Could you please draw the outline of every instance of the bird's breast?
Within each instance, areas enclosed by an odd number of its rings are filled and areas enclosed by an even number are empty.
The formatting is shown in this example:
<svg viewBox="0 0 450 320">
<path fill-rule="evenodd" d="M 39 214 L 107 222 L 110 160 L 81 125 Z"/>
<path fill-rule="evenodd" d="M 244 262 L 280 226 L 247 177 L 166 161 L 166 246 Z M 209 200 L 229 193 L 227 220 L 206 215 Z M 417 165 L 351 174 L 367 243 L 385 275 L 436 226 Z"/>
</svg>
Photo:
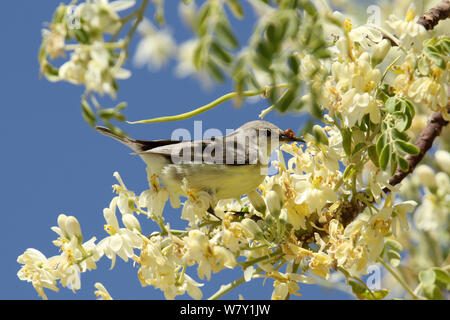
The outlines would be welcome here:
<svg viewBox="0 0 450 320">
<path fill-rule="evenodd" d="M 257 188 L 262 182 L 265 176 L 264 167 L 260 165 L 228 165 L 206 164 L 168 164 L 162 169 L 161 178 L 163 183 L 168 186 L 170 191 L 176 193 L 183 194 L 181 187 L 183 183 L 187 183 L 187 188 L 196 191 L 205 191 L 214 194 L 217 199 L 239 198 L 243 195 Z"/>
</svg>

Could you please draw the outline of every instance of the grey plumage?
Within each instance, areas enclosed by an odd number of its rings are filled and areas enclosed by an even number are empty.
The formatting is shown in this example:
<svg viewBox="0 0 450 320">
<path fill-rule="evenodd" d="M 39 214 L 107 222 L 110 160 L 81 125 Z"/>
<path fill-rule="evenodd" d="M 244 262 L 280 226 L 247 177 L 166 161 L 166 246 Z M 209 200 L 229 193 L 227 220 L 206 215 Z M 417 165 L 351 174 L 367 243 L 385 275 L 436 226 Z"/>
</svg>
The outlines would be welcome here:
<svg viewBox="0 0 450 320">
<path fill-rule="evenodd" d="M 188 188 L 197 191 L 206 191 L 214 195 L 217 199 L 236 198 L 253 190 L 262 182 L 265 176 L 263 168 L 267 167 L 266 161 L 272 152 L 282 143 L 303 140 L 285 132 L 269 122 L 257 120 L 245 124 L 229 135 L 209 139 L 192 141 L 160 140 L 145 141 L 118 136 L 108 129 L 103 127 L 97 127 L 98 131 L 119 141 L 134 150 L 146 163 L 152 172 L 156 173 L 172 194 L 183 194 L 181 185 L 186 183 Z"/>
</svg>

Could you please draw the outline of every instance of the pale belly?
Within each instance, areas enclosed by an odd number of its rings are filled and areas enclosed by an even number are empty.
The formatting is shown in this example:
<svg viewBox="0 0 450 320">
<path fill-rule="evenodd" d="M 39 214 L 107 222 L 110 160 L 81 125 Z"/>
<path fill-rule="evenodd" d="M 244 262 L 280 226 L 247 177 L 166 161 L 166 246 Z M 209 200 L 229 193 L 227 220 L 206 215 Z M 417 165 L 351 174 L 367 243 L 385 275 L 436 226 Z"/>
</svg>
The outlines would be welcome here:
<svg viewBox="0 0 450 320">
<path fill-rule="evenodd" d="M 184 180 L 188 188 L 194 191 L 205 191 L 215 195 L 217 200 L 222 199 L 234 198 L 238 199 L 243 195 L 257 188 L 263 181 L 265 177 L 264 171 L 260 165 L 238 165 L 234 166 L 226 165 L 196 164 L 197 165 L 187 164 L 182 164 L 176 165 L 173 164 L 164 166 L 161 176 L 162 182 L 167 185 L 170 191 L 180 194 L 184 194 L 181 188 Z"/>
</svg>

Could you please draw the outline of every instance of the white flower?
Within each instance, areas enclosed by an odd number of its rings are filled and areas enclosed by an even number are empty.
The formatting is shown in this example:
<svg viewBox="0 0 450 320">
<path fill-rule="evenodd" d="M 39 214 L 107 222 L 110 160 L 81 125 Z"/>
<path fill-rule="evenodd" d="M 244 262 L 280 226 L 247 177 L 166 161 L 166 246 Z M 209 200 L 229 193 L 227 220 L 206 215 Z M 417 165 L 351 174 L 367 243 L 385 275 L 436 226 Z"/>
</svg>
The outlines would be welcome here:
<svg viewBox="0 0 450 320">
<path fill-rule="evenodd" d="M 113 299 L 109 293 L 104 286 L 104 285 L 99 282 L 96 282 L 95 284 L 95 288 L 97 289 L 94 293 L 98 298 L 98 300 L 113 300 Z"/>
<path fill-rule="evenodd" d="M 142 38 L 138 44 L 134 58 L 134 63 L 139 67 L 147 65 L 150 70 L 155 71 L 164 66 L 175 51 L 176 47 L 175 43 L 170 34 L 167 30 L 156 30 L 148 20 L 144 20 L 138 27 L 138 31 Z"/>
<path fill-rule="evenodd" d="M 419 177 L 419 181 L 426 187 L 430 189 L 432 189 L 436 187 L 436 179 L 434 171 L 428 166 L 426 165 L 419 165 L 415 170 L 415 174 Z"/>
<path fill-rule="evenodd" d="M 390 189 L 391 191 L 396 190 L 389 183 L 390 176 L 387 172 L 379 170 L 376 170 L 370 169 L 367 184 L 376 202 L 380 202 L 381 198 L 386 196 L 385 192 L 382 190 L 386 187 Z"/>
<path fill-rule="evenodd" d="M 49 258 L 48 260 L 40 251 L 35 249 L 29 248 L 23 254 L 18 257 L 17 262 L 23 265 L 17 274 L 20 280 L 23 280 L 32 283 L 39 296 L 40 296 L 44 299 L 47 299 L 43 289 L 46 288 L 56 291 L 60 291 L 56 286 L 57 277 L 54 275 L 52 265 Z"/>
<path fill-rule="evenodd" d="M 352 29 L 349 33 L 349 35 L 350 39 L 354 42 L 358 42 L 364 50 L 368 50 L 371 47 L 378 43 L 382 41 L 382 36 L 381 32 L 372 28 L 363 25 Z"/>
<path fill-rule="evenodd" d="M 415 78 L 412 83 L 411 83 L 407 92 L 409 97 L 411 97 L 413 101 L 417 103 L 421 103 L 429 107 L 431 110 L 438 111 L 443 108 L 447 105 L 448 97 L 448 86 L 446 82 L 446 74 L 435 67 L 434 72 L 437 75 L 433 77 L 425 77 Z"/>
<path fill-rule="evenodd" d="M 52 24 L 51 30 L 45 30 L 47 29 L 42 30 L 43 44 L 45 47 L 45 51 L 53 60 L 61 56 L 64 57 L 65 55 L 64 51 L 65 43 L 66 29 L 64 25 L 60 23 L 61 24 Z"/>
<path fill-rule="evenodd" d="M 436 150 L 435 157 L 436 161 L 440 168 L 450 174 L 450 153 L 444 150 L 438 150 L 437 152 Z"/>
<path fill-rule="evenodd" d="M 94 0 L 78 5 L 74 12 L 75 16 L 82 18 L 82 26 L 85 31 L 95 34 L 108 33 L 115 33 L 121 25 L 120 16 L 116 13 L 134 6 L 135 1 L 129 1 L 121 0 L 110 2 L 107 0 Z"/>
<path fill-rule="evenodd" d="M 198 283 L 188 276 L 184 271 L 180 272 L 182 268 L 178 263 L 179 255 L 183 255 L 183 242 L 179 239 L 175 237 L 170 238 L 163 238 L 160 236 L 156 236 L 146 239 L 140 255 L 136 260 L 141 266 L 138 272 L 139 279 L 143 286 L 151 285 L 163 291 L 166 299 L 174 299 L 177 295 L 181 295 L 186 292 L 195 299 L 202 299 L 202 293 L 199 288 L 203 285 Z"/>
<path fill-rule="evenodd" d="M 59 70 L 59 78 L 75 84 L 84 84 L 87 90 L 96 91 L 101 94 L 106 93 L 115 98 L 115 79 L 126 79 L 132 74 L 127 70 L 121 68 L 122 58 L 116 62 L 111 55 L 110 51 L 105 47 L 105 43 L 101 41 L 97 41 L 90 45 L 79 45 L 71 55 L 71 59 L 63 64 Z M 112 61 L 116 65 L 109 66 Z"/>
<path fill-rule="evenodd" d="M 145 207 L 148 209 L 148 213 L 157 217 L 161 217 L 166 203 L 169 198 L 169 193 L 166 187 L 161 187 L 157 190 L 154 189 L 143 191 L 139 197 L 139 207 Z"/>
<path fill-rule="evenodd" d="M 401 40 L 402 44 L 408 48 L 421 48 L 423 42 L 427 36 L 427 32 L 425 28 L 421 25 L 417 24 L 417 19 L 415 19 L 415 14 L 411 8 L 406 15 L 405 20 L 401 20 L 394 15 L 389 16 L 388 26 L 392 29 L 393 34 L 394 34 Z"/>
<path fill-rule="evenodd" d="M 208 280 L 210 280 L 211 271 L 217 272 L 224 268 L 234 268 L 236 265 L 236 260 L 232 252 L 221 246 L 214 243 L 202 232 L 198 230 L 190 230 L 187 236 L 183 238 L 185 246 L 185 252 L 182 259 L 186 264 L 191 265 L 194 263 L 198 264 L 197 272 L 200 279 L 204 279 L 205 275 Z"/>
<path fill-rule="evenodd" d="M 183 207 L 182 212 L 181 218 L 189 221 L 189 224 L 192 226 L 196 224 L 206 217 L 207 211 L 212 205 L 214 201 L 213 197 L 208 193 L 204 191 L 194 192 L 188 190 L 188 198 Z"/>
<path fill-rule="evenodd" d="M 295 185 L 295 189 L 297 193 L 297 196 L 294 202 L 298 204 L 307 203 L 310 212 L 314 212 L 316 211 L 320 212 L 327 202 L 333 202 L 337 201 L 337 193 L 331 187 L 324 183 L 324 177 L 319 175 L 313 178 L 311 174 L 307 174 L 299 178 L 297 183 Z"/>
<path fill-rule="evenodd" d="M 108 258 L 112 260 L 111 269 L 114 267 L 117 255 L 125 261 L 134 256 L 133 248 L 140 248 L 142 245 L 142 239 L 137 233 L 126 228 L 120 228 L 115 214 L 117 197 L 111 201 L 110 207 L 103 210 L 104 217 L 107 223 L 105 226 L 105 231 L 107 231 L 110 236 L 105 238 L 98 243 L 98 247 Z"/>
<path fill-rule="evenodd" d="M 436 230 L 445 223 L 445 218 L 448 213 L 448 209 L 438 205 L 436 197 L 431 195 L 424 196 L 422 204 L 418 207 L 414 214 L 413 218 L 415 224 L 419 230 L 428 231 L 434 231 Z"/>
<path fill-rule="evenodd" d="M 406 213 L 411 212 L 412 212 L 417 205 L 418 204 L 414 201 L 410 200 L 395 204 L 393 207 L 392 230 L 395 237 L 398 233 L 398 229 L 399 229 L 404 232 L 408 231 L 409 227 L 407 218 Z M 399 228 L 397 226 L 398 224 Z"/>
</svg>

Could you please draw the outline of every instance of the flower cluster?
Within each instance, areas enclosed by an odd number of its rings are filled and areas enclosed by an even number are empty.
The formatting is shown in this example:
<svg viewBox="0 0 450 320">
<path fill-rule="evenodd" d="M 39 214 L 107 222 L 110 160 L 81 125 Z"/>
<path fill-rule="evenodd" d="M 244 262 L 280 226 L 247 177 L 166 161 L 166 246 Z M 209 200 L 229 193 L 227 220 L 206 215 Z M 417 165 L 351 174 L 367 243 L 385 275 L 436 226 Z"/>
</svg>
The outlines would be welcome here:
<svg viewBox="0 0 450 320">
<path fill-rule="evenodd" d="M 236 72 L 239 76 L 248 71 L 261 84 L 273 85 L 281 79 L 290 81 L 276 88 L 285 91 L 274 105 L 263 111 L 263 116 L 275 108 L 282 110 L 295 102 L 301 107 L 307 101 L 315 105 L 324 124 L 312 126 L 311 134 L 305 136 L 306 146 L 295 143 L 282 145 L 277 152 L 278 160 L 271 162 L 277 173 L 266 177 L 259 187 L 238 199 L 216 199 L 214 195 L 203 190 L 190 190 L 185 183 L 179 187 L 185 197 L 182 203 L 178 194 L 170 194 L 167 186 L 160 185 L 158 176 L 147 167 L 149 188 L 138 195 L 128 189 L 118 173 L 113 173 L 119 184 L 112 186 L 117 194 L 103 211 L 106 236 L 96 243 L 96 237 L 84 243 L 79 222 L 73 216 L 59 215 L 57 227 L 52 228 L 59 236 L 54 242 L 62 253 L 49 259 L 36 249 L 28 249 L 17 259 L 22 266 L 18 273 L 19 279 L 31 282 L 40 296 L 46 298 L 44 288 L 58 291 L 58 283 L 75 291 L 81 288 L 80 274 L 94 268 L 101 257 L 109 258 L 113 269 L 117 258 L 139 265 L 137 275 L 142 286 L 152 286 L 162 291 L 168 300 L 186 294 L 195 299 L 203 298 L 200 280 L 210 280 L 212 275 L 224 269 L 242 268 L 242 279 L 222 288 L 211 298 L 220 297 L 237 284 L 260 278 L 273 279 L 272 299 L 285 299 L 292 295 L 299 295 L 300 285 L 331 279 L 334 272 L 339 271 L 349 280 L 360 280 L 370 265 L 387 259 L 392 267 L 398 267 L 402 259 L 400 240 L 413 224 L 413 232 L 423 231 L 431 244 L 440 242 L 429 235 L 429 231 L 440 232 L 448 224 L 450 183 L 450 154 L 443 150 L 435 152 L 434 159 L 417 167 L 407 187 L 396 186 L 390 179 L 399 169 L 410 173 L 410 156 L 419 154 L 420 150 L 409 140 L 425 127 L 424 120 L 431 111 L 441 111 L 447 120 L 450 39 L 446 35 L 429 33 L 416 22 L 414 11 L 409 10 L 403 20 L 391 15 L 386 28 L 368 23 L 357 27 L 338 13 L 323 9 L 323 23 L 333 23 L 332 45 L 318 40 L 316 51 L 295 52 L 301 42 L 308 43 L 303 30 L 299 34 L 292 26 L 299 27 L 287 21 L 284 30 L 270 19 L 297 19 L 261 4 L 260 9 L 264 17 L 256 29 L 273 43 L 269 45 L 259 38 L 252 40 L 256 55 L 244 51 L 239 59 L 247 56 L 252 62 Z M 175 43 L 167 30 L 158 30 L 142 16 L 147 0 L 140 9 L 128 17 L 120 18 L 118 12 L 134 5 L 134 1 L 92 0 L 73 7 L 62 5 L 56 10 L 50 29 L 44 31 L 40 59 L 42 71 L 50 80 L 64 80 L 85 86 L 87 91 L 116 96 L 117 80 L 129 77 L 130 73 L 122 68 L 128 54 L 127 47 L 131 37 L 115 42 L 125 22 L 135 18 L 144 23 L 132 27 L 142 35 L 135 57 L 135 63 L 156 70 L 163 66 L 176 50 Z M 180 64 L 177 71 L 180 75 L 203 74 L 202 65 L 208 66 L 212 74 L 221 79 L 221 69 L 216 65 L 231 65 L 232 56 L 211 36 L 190 40 L 179 47 Z M 181 5 L 183 15 L 196 32 L 207 36 L 206 25 L 230 48 L 237 48 L 236 40 L 223 19 L 221 7 L 208 3 L 202 8 L 209 8 L 202 22 L 196 22 L 195 5 Z M 181 208 L 181 216 L 190 226 L 184 230 L 175 230 L 165 221 L 164 209 L 168 201 L 173 208 Z M 159 229 L 148 235 L 143 233 L 139 219 L 142 214 L 152 220 Z M 423 275 L 423 283 L 418 288 L 428 297 L 434 295 L 436 284 Z M 359 297 L 385 297 L 386 292 L 352 287 Z M 63 57 L 71 50 L 70 59 L 56 69 L 47 60 Z M 110 293 L 98 282 L 95 294 L 102 299 L 111 299 Z M 447 273 L 430 269 L 439 284 Z M 312 89 L 300 98 L 298 90 L 305 83 Z M 276 59 L 284 55 L 281 51 L 289 52 L 288 64 Z M 264 95 L 271 96 L 277 90 L 268 87 Z M 258 69 L 247 71 L 250 64 L 258 64 Z M 432 268 L 426 260 L 416 263 Z M 239 16 L 240 11 L 236 4 L 232 11 Z M 75 38 L 76 44 L 65 43 Z M 197 275 L 188 275 L 194 269 Z"/>
<path fill-rule="evenodd" d="M 43 40 L 39 57 L 42 73 L 51 81 L 65 80 L 78 85 L 85 85 L 87 92 L 93 91 L 102 94 L 108 94 L 115 98 L 117 87 L 116 79 L 125 79 L 130 76 L 130 72 L 121 68 L 125 62 L 126 54 L 124 50 L 126 41 L 112 42 L 106 41 L 105 35 L 110 34 L 116 36 L 123 24 L 118 12 L 132 7 L 135 2 L 121 0 L 110 2 L 106 0 L 97 0 L 87 2 L 74 6 L 61 4 L 56 10 L 49 30 L 42 30 Z M 48 56 L 52 59 L 66 56 L 66 51 L 72 51 L 70 59 L 57 68 L 53 67 L 48 60 Z M 65 43 L 73 39 L 76 43 Z M 122 49 L 119 53 L 114 49 Z"/>
</svg>

